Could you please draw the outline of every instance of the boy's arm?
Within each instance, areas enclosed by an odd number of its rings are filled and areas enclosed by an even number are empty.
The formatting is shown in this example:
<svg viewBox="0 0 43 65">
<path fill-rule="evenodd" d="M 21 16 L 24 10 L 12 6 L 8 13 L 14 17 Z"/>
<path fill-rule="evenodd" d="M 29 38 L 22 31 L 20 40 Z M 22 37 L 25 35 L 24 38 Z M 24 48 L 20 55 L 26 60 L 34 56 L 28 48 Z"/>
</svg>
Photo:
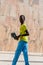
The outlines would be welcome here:
<svg viewBox="0 0 43 65">
<path fill-rule="evenodd" d="M 29 34 L 28 30 L 24 31 L 26 32 L 26 34 L 18 35 L 18 39 L 20 36 L 29 36 Z"/>
<path fill-rule="evenodd" d="M 27 33 L 22 35 L 20 36 L 29 36 L 29 34 L 28 30 L 24 31 Z"/>
</svg>

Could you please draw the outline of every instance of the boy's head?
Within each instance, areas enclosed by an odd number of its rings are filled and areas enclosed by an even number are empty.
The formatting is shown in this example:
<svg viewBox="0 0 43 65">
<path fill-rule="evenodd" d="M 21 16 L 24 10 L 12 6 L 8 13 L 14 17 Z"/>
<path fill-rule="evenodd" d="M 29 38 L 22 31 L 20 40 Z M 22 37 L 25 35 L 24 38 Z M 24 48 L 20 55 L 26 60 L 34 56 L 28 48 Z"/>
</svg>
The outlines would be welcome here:
<svg viewBox="0 0 43 65">
<path fill-rule="evenodd" d="M 24 15 L 20 15 L 20 23 L 23 24 L 25 20 L 25 16 Z"/>
</svg>

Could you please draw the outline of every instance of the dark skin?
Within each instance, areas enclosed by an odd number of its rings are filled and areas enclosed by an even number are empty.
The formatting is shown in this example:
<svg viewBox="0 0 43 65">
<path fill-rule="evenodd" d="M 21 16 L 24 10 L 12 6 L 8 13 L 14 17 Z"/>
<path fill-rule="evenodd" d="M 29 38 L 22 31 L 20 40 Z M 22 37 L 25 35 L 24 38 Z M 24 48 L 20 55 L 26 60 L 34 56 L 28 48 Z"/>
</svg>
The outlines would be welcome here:
<svg viewBox="0 0 43 65">
<path fill-rule="evenodd" d="M 22 14 L 20 17 L 20 21 L 21 25 L 24 24 L 25 18 Z M 28 30 L 24 31 L 26 32 L 26 34 L 20 35 L 17 36 L 18 40 L 20 36 L 29 36 L 29 34 Z"/>
<path fill-rule="evenodd" d="M 23 15 L 21 15 L 19 19 L 20 19 L 21 26 L 22 25 L 23 25 L 25 20 L 25 16 Z M 26 32 L 26 34 L 20 35 L 20 34 L 17 36 L 16 37 L 17 41 L 18 40 L 20 36 L 29 36 L 29 34 L 28 30 L 24 31 Z M 11 33 L 11 35 L 15 40 L 14 36 L 14 33 Z"/>
</svg>

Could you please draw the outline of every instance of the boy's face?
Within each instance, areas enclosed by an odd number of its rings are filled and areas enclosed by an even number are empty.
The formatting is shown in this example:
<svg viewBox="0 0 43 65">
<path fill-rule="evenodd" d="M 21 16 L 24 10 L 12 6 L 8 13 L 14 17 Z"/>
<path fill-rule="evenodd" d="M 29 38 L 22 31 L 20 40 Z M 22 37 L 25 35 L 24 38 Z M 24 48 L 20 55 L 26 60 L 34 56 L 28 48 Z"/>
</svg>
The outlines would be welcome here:
<svg viewBox="0 0 43 65">
<path fill-rule="evenodd" d="M 25 18 L 22 14 L 20 17 L 20 23 L 23 24 L 25 20 Z"/>
</svg>

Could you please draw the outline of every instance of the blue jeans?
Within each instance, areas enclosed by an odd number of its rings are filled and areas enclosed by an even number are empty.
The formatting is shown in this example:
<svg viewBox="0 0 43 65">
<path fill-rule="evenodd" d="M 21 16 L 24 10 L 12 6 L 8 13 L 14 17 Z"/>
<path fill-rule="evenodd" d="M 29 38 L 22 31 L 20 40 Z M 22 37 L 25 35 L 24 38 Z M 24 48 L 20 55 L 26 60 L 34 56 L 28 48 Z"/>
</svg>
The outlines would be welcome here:
<svg viewBox="0 0 43 65">
<path fill-rule="evenodd" d="M 16 65 L 16 64 L 21 53 L 22 50 L 24 57 L 25 65 L 29 65 L 28 56 L 28 52 L 27 47 L 28 49 L 28 43 L 24 41 L 20 40 L 22 41 L 19 41 L 15 54 L 14 58 L 12 62 L 12 65 Z"/>
</svg>

